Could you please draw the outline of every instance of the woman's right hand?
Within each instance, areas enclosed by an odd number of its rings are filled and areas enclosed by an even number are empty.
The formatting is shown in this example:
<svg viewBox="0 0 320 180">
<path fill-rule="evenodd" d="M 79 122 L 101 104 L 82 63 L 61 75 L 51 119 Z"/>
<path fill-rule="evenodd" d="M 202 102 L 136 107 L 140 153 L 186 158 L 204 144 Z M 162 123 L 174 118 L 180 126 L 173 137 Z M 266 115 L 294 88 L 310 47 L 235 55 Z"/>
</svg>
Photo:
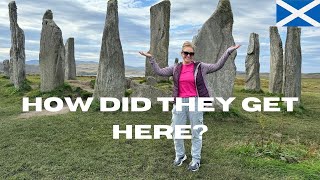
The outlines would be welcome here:
<svg viewBox="0 0 320 180">
<path fill-rule="evenodd" d="M 147 57 L 151 58 L 152 56 L 152 54 L 151 54 L 147 52 L 147 53 L 140 51 L 139 53 L 144 56 Z"/>
</svg>

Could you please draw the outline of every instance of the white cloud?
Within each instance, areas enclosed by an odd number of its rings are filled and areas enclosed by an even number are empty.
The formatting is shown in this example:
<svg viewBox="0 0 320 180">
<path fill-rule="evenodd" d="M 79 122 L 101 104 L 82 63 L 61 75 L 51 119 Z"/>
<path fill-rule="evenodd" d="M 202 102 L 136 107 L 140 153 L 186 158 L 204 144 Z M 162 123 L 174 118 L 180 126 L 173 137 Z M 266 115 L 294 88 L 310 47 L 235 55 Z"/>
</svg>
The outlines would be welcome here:
<svg viewBox="0 0 320 180">
<path fill-rule="evenodd" d="M 29 39 L 25 40 L 26 45 L 27 44 L 29 44 L 32 45 L 30 44 L 34 45 L 38 45 L 41 43 L 39 41 L 35 40 L 27 40 Z"/>
<path fill-rule="evenodd" d="M 9 59 L 10 52 L 10 48 L 0 48 L 0 54 L 3 55 L 1 54 L 5 55 L 1 58 L 4 59 Z"/>
<path fill-rule="evenodd" d="M 34 58 L 31 59 L 38 59 L 39 55 L 39 51 L 35 50 L 25 50 L 26 55 L 28 55 Z M 30 59 L 29 57 L 28 59 Z"/>
<path fill-rule="evenodd" d="M 98 53 L 80 52 L 82 53 L 78 53 L 76 57 L 75 58 L 80 61 L 84 61 L 88 60 L 93 61 L 91 60 L 96 61 L 100 60 L 99 59 L 100 54 Z"/>
<path fill-rule="evenodd" d="M 149 16 L 149 8 L 151 7 L 144 7 L 143 5 L 143 1 L 131 0 L 120 0 L 122 1 L 118 1 L 118 12 L 120 17 L 123 17 L 132 22 L 143 27 L 148 28 L 150 23 Z M 107 9 L 107 4 L 106 0 L 72 0 L 79 3 L 85 8 L 90 11 L 101 13 L 105 14 Z"/>
<path fill-rule="evenodd" d="M 305 27 L 307 28 L 303 28 L 302 33 L 301 37 L 302 36 L 304 38 L 319 38 L 320 36 L 320 28 L 318 27 Z"/>
</svg>

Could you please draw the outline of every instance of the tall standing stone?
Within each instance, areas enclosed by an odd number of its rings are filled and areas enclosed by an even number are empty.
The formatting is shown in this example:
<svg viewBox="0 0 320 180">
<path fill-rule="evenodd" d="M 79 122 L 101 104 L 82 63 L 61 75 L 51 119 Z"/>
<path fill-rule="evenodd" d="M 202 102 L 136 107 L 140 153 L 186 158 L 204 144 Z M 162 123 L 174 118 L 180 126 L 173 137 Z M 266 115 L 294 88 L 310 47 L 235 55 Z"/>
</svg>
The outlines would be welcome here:
<svg viewBox="0 0 320 180">
<path fill-rule="evenodd" d="M 66 43 L 65 46 L 65 79 L 68 80 L 72 80 L 76 79 L 76 66 L 74 52 L 74 38 L 69 38 Z"/>
<path fill-rule="evenodd" d="M 283 50 L 282 43 L 278 30 L 277 26 L 273 26 L 269 28 L 270 34 L 270 65 L 269 84 L 269 92 L 278 94 L 282 93 L 283 75 Z"/>
<path fill-rule="evenodd" d="M 251 33 L 250 37 L 249 44 L 247 52 L 246 61 L 245 59 L 246 74 L 245 89 L 248 90 L 259 91 L 261 90 L 260 85 L 260 77 L 259 75 L 260 71 L 259 54 L 260 50 L 259 39 L 259 35 L 255 33 Z"/>
<path fill-rule="evenodd" d="M 107 13 L 103 35 L 102 40 L 102 44 L 101 48 L 99 65 L 98 72 L 95 84 L 94 96 L 95 98 L 106 97 L 114 97 L 120 99 L 125 96 L 125 89 L 126 85 L 125 72 L 124 60 L 121 42 L 119 32 L 118 5 L 117 0 L 109 0 L 108 2 Z"/>
<path fill-rule="evenodd" d="M 196 46 L 195 51 L 195 60 L 202 61 L 208 63 L 215 63 L 229 47 L 235 44 L 232 34 L 233 20 L 233 15 L 230 2 L 229 0 L 220 0 L 217 7 L 215 11 L 211 16 L 205 23 L 200 30 L 197 36 L 194 37 L 193 42 Z M 236 68 L 234 60 L 236 56 L 236 51 L 229 56 L 229 58 L 223 68 L 213 73 L 207 75 L 207 79 L 208 87 L 211 92 L 213 97 L 222 97 L 226 99 L 233 95 L 232 94 L 236 73 Z"/>
<path fill-rule="evenodd" d="M 178 64 L 179 63 L 179 59 L 177 58 L 175 58 L 175 60 L 174 64 Z"/>
<path fill-rule="evenodd" d="M 286 44 L 285 47 L 284 66 L 283 71 L 284 69 L 283 84 L 283 93 L 285 97 L 297 97 L 299 98 L 299 102 L 295 103 L 295 105 L 299 105 L 300 104 L 301 92 L 301 62 L 302 64 L 301 47 L 300 41 L 301 35 L 301 28 L 295 27 L 288 27 L 287 30 Z"/>
<path fill-rule="evenodd" d="M 165 0 L 151 7 L 150 12 L 150 16 L 151 16 L 150 20 L 151 38 L 150 45 L 150 49 L 149 51 L 155 58 L 160 67 L 167 67 L 168 65 L 168 56 L 169 38 L 170 16 L 170 8 L 171 4 L 169 0 Z M 168 80 L 168 78 L 166 77 L 161 77 L 157 75 L 154 73 L 150 63 L 149 62 L 148 57 L 146 60 L 146 67 L 145 76 L 151 76 L 156 77 L 157 81 L 162 80 Z"/>
<path fill-rule="evenodd" d="M 10 81 L 13 85 L 14 82 L 13 77 L 13 61 L 11 58 L 9 61 L 9 73 Z"/>
<path fill-rule="evenodd" d="M 40 80 L 41 78 L 40 91 L 43 92 L 52 91 L 57 87 L 63 85 L 64 81 L 64 65 L 65 65 L 64 61 L 65 51 L 61 29 L 57 26 L 53 19 L 53 14 L 51 10 L 47 10 L 44 15 L 43 18 L 41 34 L 40 47 L 39 61 L 40 67 Z"/>
<path fill-rule="evenodd" d="M 17 7 L 15 1 L 13 1 L 8 4 L 9 10 L 10 25 L 11 35 L 11 43 L 10 56 L 10 60 L 12 64 L 12 69 L 11 67 L 12 72 L 11 81 L 14 84 L 15 88 L 20 89 L 23 85 L 24 82 L 26 78 L 25 71 L 25 37 L 24 32 L 19 26 L 17 22 Z"/>
<path fill-rule="evenodd" d="M 10 77 L 10 64 L 9 60 L 4 60 L 3 63 L 4 76 L 8 78 Z"/>
</svg>

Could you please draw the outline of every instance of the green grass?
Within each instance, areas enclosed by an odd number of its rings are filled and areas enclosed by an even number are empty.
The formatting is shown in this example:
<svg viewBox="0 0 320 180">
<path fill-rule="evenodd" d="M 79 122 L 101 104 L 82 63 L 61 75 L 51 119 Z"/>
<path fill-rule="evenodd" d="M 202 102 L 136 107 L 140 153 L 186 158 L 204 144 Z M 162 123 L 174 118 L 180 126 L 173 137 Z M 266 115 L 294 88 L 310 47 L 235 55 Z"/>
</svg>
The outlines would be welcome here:
<svg viewBox="0 0 320 180">
<path fill-rule="evenodd" d="M 138 125 L 142 124 L 159 125 L 169 125 L 171 121 L 171 112 L 162 112 L 160 106 L 155 106 L 148 112 L 114 112 L 104 113 L 93 110 L 86 112 L 74 112 L 61 115 L 51 116 L 34 117 L 27 119 L 18 119 L 17 117 L 21 112 L 22 96 L 62 96 L 67 95 L 82 96 L 76 93 L 75 88 L 65 85 L 62 89 L 45 94 L 39 94 L 39 76 L 27 76 L 28 80 L 33 89 L 27 92 L 14 93 L 14 88 L 8 84 L 9 80 L 0 76 L 0 179 L 159 179 L 299 179 L 320 179 L 320 156 L 319 152 L 320 144 L 320 92 L 320 79 L 302 79 L 302 98 L 303 106 L 290 113 L 248 113 L 241 109 L 241 101 L 247 97 L 257 97 L 261 100 L 267 93 L 252 94 L 242 90 L 244 86 L 243 79 L 237 79 L 234 91 L 235 100 L 230 112 L 213 112 L 205 114 L 205 123 L 209 129 L 203 136 L 203 143 L 201 167 L 198 172 L 192 173 L 186 170 L 186 165 L 191 159 L 190 151 L 191 145 L 190 139 L 185 141 L 188 158 L 187 163 L 177 168 L 172 166 L 174 155 L 173 141 L 162 138 L 158 140 L 127 140 L 121 135 L 119 140 L 112 140 L 112 125 L 119 125 L 123 128 L 127 125 Z M 267 92 L 267 80 L 262 79 L 262 92 Z M 297 162 L 290 163 L 285 160 L 291 157 L 296 158 Z"/>
</svg>

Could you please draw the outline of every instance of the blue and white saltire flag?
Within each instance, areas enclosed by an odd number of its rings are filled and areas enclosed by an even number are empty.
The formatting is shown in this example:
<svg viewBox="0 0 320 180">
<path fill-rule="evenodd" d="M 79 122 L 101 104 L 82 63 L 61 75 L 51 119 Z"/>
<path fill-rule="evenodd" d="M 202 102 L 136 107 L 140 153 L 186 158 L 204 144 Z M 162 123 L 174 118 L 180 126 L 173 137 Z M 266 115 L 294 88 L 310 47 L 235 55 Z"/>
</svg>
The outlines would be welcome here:
<svg viewBox="0 0 320 180">
<path fill-rule="evenodd" d="M 276 0 L 277 8 L 277 26 L 311 26 L 320 27 L 320 0 Z"/>
</svg>

